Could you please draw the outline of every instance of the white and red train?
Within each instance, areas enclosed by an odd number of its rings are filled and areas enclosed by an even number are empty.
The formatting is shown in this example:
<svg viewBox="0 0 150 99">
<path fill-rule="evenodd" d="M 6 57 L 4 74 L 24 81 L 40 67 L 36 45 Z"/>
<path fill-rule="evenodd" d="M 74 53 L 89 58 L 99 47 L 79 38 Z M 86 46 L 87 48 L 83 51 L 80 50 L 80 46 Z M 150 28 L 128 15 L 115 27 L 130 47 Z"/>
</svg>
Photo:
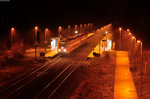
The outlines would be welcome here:
<svg viewBox="0 0 150 99">
<path fill-rule="evenodd" d="M 63 38 L 63 39 L 59 41 L 58 46 L 58 50 L 57 48 L 58 52 L 59 53 L 68 53 L 75 49 L 86 42 L 88 37 L 87 34 L 84 34 L 80 35 L 82 34 L 78 35 L 80 34 L 77 35 L 73 37 L 67 38 Z"/>
</svg>

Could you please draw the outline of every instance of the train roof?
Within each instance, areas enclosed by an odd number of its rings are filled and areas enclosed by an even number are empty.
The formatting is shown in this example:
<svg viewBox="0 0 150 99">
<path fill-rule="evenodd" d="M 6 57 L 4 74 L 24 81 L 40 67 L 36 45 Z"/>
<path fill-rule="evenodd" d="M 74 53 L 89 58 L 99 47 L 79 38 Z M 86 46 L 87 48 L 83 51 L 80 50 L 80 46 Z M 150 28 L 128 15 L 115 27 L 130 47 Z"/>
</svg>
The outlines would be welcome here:
<svg viewBox="0 0 150 99">
<path fill-rule="evenodd" d="M 72 40 L 85 34 L 79 34 L 77 35 L 71 36 L 67 38 L 63 38 L 59 41 L 64 42 L 68 40 Z"/>
</svg>

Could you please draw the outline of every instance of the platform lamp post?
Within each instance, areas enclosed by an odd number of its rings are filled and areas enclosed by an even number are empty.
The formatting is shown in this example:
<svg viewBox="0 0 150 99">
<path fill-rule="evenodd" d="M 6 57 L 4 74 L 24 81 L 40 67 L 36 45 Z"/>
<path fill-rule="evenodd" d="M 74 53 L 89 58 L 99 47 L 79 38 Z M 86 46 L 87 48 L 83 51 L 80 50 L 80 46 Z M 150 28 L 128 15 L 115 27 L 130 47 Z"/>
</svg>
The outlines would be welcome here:
<svg viewBox="0 0 150 99">
<path fill-rule="evenodd" d="M 35 58 L 34 62 L 36 65 L 37 61 L 37 53 L 38 41 L 37 39 L 39 35 L 38 32 L 38 27 L 36 25 L 34 29 L 35 31 Z"/>
<path fill-rule="evenodd" d="M 140 54 L 141 66 L 141 97 L 143 94 L 142 89 L 143 85 L 142 87 L 143 83 L 142 85 L 143 82 L 142 80 L 143 72 L 143 59 L 142 55 L 143 57 L 142 53 L 143 55 L 142 50 L 143 50 L 142 46 L 142 42 L 139 40 L 137 40 L 137 44 L 140 44 Z"/>
<path fill-rule="evenodd" d="M 129 37 L 128 46 L 129 44 L 128 49 L 129 55 L 130 57 L 131 51 L 131 41 L 132 33 L 129 32 L 128 35 Z"/>
<path fill-rule="evenodd" d="M 133 43 L 133 56 L 132 54 L 133 58 L 132 56 L 133 60 L 133 65 L 135 69 L 135 51 L 136 43 L 136 39 L 133 35 L 132 37 Z"/>
<path fill-rule="evenodd" d="M 84 33 L 83 32 L 83 26 L 84 25 L 80 24 L 80 34 Z"/>
<path fill-rule="evenodd" d="M 87 32 L 89 33 L 90 28 L 90 24 L 88 22 L 87 27 Z"/>
<path fill-rule="evenodd" d="M 127 29 L 127 32 L 130 33 L 130 29 Z"/>
<path fill-rule="evenodd" d="M 87 26 L 88 25 L 84 24 L 84 34 L 86 34 Z"/>
<path fill-rule="evenodd" d="M 68 25 L 68 28 L 67 32 L 68 32 L 67 36 L 68 38 L 71 34 L 71 27 L 72 26 Z"/>
<path fill-rule="evenodd" d="M 44 42 L 45 52 L 46 54 L 46 47 L 47 41 L 47 37 L 49 30 L 48 28 L 45 28 L 45 33 Z"/>
<path fill-rule="evenodd" d="M 11 48 L 13 46 L 14 40 L 14 36 L 15 30 L 13 26 L 11 29 Z"/>
<path fill-rule="evenodd" d="M 62 27 L 60 26 L 59 25 L 58 32 L 58 36 L 61 38 Z"/>
<path fill-rule="evenodd" d="M 122 38 L 122 28 L 120 26 L 119 30 L 120 34 L 120 37 L 119 40 L 120 38 L 119 43 L 119 50 L 123 49 L 122 48 L 122 40 L 121 42 Z"/>
</svg>

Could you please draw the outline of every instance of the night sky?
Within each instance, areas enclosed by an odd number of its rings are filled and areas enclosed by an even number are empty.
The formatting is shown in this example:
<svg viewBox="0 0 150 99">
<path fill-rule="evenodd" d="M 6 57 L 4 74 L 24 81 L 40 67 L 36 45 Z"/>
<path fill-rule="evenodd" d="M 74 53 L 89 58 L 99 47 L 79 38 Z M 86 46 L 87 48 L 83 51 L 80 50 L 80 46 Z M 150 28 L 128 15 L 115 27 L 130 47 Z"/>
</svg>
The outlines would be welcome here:
<svg viewBox="0 0 150 99">
<path fill-rule="evenodd" d="M 99 27 L 107 24 L 112 23 L 115 25 L 124 27 L 125 28 L 130 28 L 133 33 L 134 34 L 138 37 L 145 42 L 146 42 L 150 41 L 149 38 L 149 29 L 150 17 L 149 19 L 150 10 L 149 12 L 150 6 L 148 0 L 88 0 L 72 0 L 68 1 L 62 0 L 12 0 L 9 2 L 0 2 L 0 10 L 2 14 L 0 16 L 3 21 L 5 19 L 8 24 L 7 26 L 9 27 L 13 26 L 16 27 L 21 30 L 25 30 L 33 28 L 36 25 L 43 27 L 47 27 L 57 29 L 59 25 L 66 27 L 69 25 L 75 26 L 73 25 L 77 24 L 77 25 L 91 22 L 96 25 L 95 26 Z"/>
</svg>

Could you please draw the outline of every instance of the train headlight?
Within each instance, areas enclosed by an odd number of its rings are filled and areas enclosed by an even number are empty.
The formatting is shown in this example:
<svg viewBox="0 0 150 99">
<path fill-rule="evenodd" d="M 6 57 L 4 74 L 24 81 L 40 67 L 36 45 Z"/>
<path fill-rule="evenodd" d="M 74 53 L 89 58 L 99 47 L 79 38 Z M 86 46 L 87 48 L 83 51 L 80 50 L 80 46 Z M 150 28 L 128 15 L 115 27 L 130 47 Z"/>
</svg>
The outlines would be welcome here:
<svg viewBox="0 0 150 99">
<path fill-rule="evenodd" d="M 61 47 L 62 50 L 64 47 Z"/>
<path fill-rule="evenodd" d="M 65 49 L 62 51 L 66 52 L 68 50 Z"/>
<path fill-rule="evenodd" d="M 58 49 L 59 53 L 61 50 L 62 49 Z"/>
</svg>

